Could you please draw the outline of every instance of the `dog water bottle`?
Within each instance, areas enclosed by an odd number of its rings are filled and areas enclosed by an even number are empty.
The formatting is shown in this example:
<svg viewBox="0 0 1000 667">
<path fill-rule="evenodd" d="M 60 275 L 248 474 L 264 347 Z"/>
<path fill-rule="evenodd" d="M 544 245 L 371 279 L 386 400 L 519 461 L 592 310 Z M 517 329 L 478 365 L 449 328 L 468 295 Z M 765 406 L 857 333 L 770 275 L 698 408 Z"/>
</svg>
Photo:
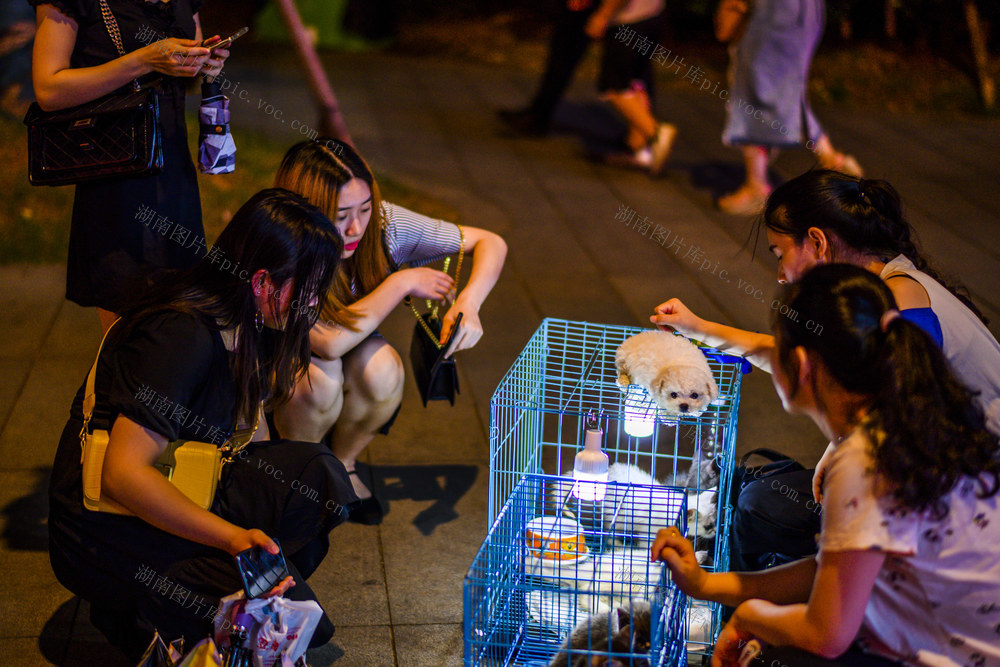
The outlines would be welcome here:
<svg viewBox="0 0 1000 667">
<path fill-rule="evenodd" d="M 652 435 L 655 425 L 656 407 L 647 395 L 646 390 L 639 385 L 631 384 L 627 388 L 624 400 L 624 429 L 629 436 L 640 438 Z"/>
<path fill-rule="evenodd" d="M 602 450 L 603 434 L 596 418 L 592 415 L 588 415 L 583 449 L 576 454 L 573 474 L 575 482 L 571 493 L 578 499 L 586 501 L 599 502 L 603 500 L 605 496 L 608 477 L 609 460 L 607 454 Z"/>
</svg>

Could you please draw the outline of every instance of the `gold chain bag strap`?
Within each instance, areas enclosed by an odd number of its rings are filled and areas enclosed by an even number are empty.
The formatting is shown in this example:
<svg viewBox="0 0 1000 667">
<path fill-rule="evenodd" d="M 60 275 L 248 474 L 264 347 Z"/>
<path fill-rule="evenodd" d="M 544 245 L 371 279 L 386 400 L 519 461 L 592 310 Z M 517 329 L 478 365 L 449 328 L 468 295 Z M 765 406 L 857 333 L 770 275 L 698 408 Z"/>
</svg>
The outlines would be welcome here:
<svg viewBox="0 0 1000 667">
<path fill-rule="evenodd" d="M 454 358 L 444 358 L 450 341 L 440 341 L 443 323 L 439 315 L 439 304 L 432 304 L 430 300 L 426 302 L 430 312 L 421 314 L 408 296 L 404 301 L 411 310 L 417 319 L 411 344 L 410 356 L 416 382 L 425 407 L 430 400 L 447 400 L 454 405 L 456 395 L 459 391 L 457 368 Z M 457 292 L 465 251 L 465 238 L 463 229 L 459 224 L 460 245 L 455 274 L 455 283 Z M 461 320 L 460 312 L 452 330 L 452 337 L 457 333 Z M 445 259 L 443 271 L 448 273 L 451 257 Z"/>
<path fill-rule="evenodd" d="M 24 119 L 28 129 L 29 182 L 33 185 L 65 185 L 118 176 L 133 176 L 158 172 L 163 167 L 162 136 L 159 117 L 159 102 L 154 90 L 141 87 L 138 80 L 133 79 L 128 90 L 118 90 L 84 104 L 54 111 L 44 111 L 36 102 L 31 105 Z M 100 0 L 99 6 L 103 21 L 119 55 L 126 55 L 118 24 L 106 0 Z"/>
<path fill-rule="evenodd" d="M 211 507 L 223 467 L 248 445 L 258 427 L 259 411 L 251 427 L 236 431 L 220 448 L 217 444 L 178 439 L 170 442 L 153 465 L 188 498 L 205 510 Z M 90 424 L 96 404 L 96 373 L 101 351 L 109 333 L 119 320 L 115 320 L 102 340 L 95 361 L 87 377 L 83 402 L 83 424 L 80 434 L 84 508 L 93 511 L 132 516 L 132 511 L 100 493 L 105 454 L 109 441 L 109 431 L 101 429 L 90 430 Z"/>
</svg>

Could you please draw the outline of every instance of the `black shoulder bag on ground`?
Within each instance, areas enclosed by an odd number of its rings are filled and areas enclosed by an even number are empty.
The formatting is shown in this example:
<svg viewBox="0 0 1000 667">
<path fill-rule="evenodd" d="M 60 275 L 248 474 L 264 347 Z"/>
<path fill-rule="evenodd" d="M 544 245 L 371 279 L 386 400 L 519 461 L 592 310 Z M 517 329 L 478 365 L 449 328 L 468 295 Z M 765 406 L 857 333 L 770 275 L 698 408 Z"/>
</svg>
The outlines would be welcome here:
<svg viewBox="0 0 1000 667">
<path fill-rule="evenodd" d="M 758 448 L 748 452 L 742 457 L 733 472 L 729 501 L 733 511 L 733 525 L 730 532 L 730 571 L 755 571 L 792 560 L 781 557 L 781 536 L 776 535 L 766 544 L 748 544 L 741 537 L 742 532 L 736 524 L 739 520 L 737 508 L 741 492 L 751 483 L 780 474 L 805 470 L 804 466 L 790 457 L 768 448 Z M 754 456 L 760 456 L 770 460 L 770 463 L 757 466 L 748 466 L 747 461 Z M 755 533 L 767 532 L 759 526 Z"/>
<path fill-rule="evenodd" d="M 142 88 L 137 80 L 133 80 L 128 91 L 117 91 L 87 103 L 58 111 L 46 112 L 36 102 L 31 105 L 24 120 L 28 131 L 29 180 L 32 185 L 65 185 L 117 176 L 135 176 L 159 171 L 163 166 L 162 143 L 157 96 L 152 88 Z M 100 0 L 100 9 L 106 28 L 120 55 L 124 56 L 125 52 L 118 26 L 106 0 Z"/>
<path fill-rule="evenodd" d="M 454 406 L 455 395 L 460 391 L 456 365 L 453 355 L 450 359 L 445 357 L 451 341 L 440 341 L 443 322 L 438 315 L 439 307 L 428 302 L 429 313 L 420 314 L 410 300 L 405 299 L 418 321 L 415 326 L 410 351 L 410 357 L 415 379 L 425 407 L 430 400 L 447 400 Z M 460 247 L 455 275 L 455 282 L 457 290 L 464 254 L 465 241 L 464 232 L 459 225 L 460 237 Z M 453 339 L 461 323 L 461 312 L 454 324 L 450 338 Z M 450 258 L 446 258 L 443 270 L 447 274 Z"/>
</svg>

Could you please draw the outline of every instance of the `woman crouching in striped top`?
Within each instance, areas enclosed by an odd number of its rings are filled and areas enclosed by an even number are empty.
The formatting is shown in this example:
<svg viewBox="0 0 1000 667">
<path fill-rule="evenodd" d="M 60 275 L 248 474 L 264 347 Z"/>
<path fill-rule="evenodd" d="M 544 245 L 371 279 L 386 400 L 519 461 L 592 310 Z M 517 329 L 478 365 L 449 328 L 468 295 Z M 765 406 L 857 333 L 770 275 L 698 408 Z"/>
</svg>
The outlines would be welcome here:
<svg viewBox="0 0 1000 667">
<path fill-rule="evenodd" d="M 400 355 L 376 330 L 403 298 L 443 300 L 450 305 L 443 318 L 442 340 L 448 340 L 459 312 L 463 317 L 448 354 L 476 345 L 483 333 L 478 311 L 496 282 L 504 264 L 507 247 L 501 236 L 482 229 L 436 220 L 383 200 L 371 169 L 352 147 L 333 138 L 322 137 L 294 145 L 286 154 L 276 176 L 275 185 L 299 194 L 328 214 L 344 238 L 344 253 L 324 311 L 311 333 L 312 362 L 307 375 L 298 379 L 292 399 L 274 412 L 274 425 L 281 437 L 318 442 L 328 438 L 333 453 L 349 471 L 357 495 L 364 501 L 351 512 L 350 520 L 371 525 L 382 522 L 383 508 L 355 472 L 355 461 L 377 432 L 386 434 L 399 408 L 403 392 L 404 371 Z M 456 294 L 456 282 L 445 273 L 424 266 L 459 252 L 463 234 L 465 251 L 473 256 L 471 274 L 466 287 Z"/>
</svg>

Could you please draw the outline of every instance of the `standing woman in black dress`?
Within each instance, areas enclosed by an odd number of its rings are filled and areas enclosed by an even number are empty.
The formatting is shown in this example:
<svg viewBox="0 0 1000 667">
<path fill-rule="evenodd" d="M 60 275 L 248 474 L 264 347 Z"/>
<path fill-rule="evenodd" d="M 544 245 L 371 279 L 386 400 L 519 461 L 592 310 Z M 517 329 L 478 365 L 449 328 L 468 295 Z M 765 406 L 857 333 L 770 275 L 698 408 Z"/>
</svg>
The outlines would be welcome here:
<svg viewBox="0 0 1000 667">
<path fill-rule="evenodd" d="M 57 110 L 89 102 L 125 86 L 134 79 L 156 73 L 159 107 L 163 147 L 163 168 L 156 174 L 105 179 L 77 185 L 72 216 L 67 273 L 67 298 L 83 306 L 96 306 L 105 331 L 125 306 L 149 286 L 157 269 L 192 267 L 206 251 L 196 173 L 187 143 L 184 97 L 187 80 L 201 73 L 217 75 L 229 51 L 201 48 L 202 33 L 197 13 L 203 0 L 107 0 L 120 31 L 126 56 L 120 56 L 102 18 L 99 0 L 27 0 L 36 7 L 37 27 L 33 55 L 33 82 L 37 101 L 44 110 Z"/>
</svg>

